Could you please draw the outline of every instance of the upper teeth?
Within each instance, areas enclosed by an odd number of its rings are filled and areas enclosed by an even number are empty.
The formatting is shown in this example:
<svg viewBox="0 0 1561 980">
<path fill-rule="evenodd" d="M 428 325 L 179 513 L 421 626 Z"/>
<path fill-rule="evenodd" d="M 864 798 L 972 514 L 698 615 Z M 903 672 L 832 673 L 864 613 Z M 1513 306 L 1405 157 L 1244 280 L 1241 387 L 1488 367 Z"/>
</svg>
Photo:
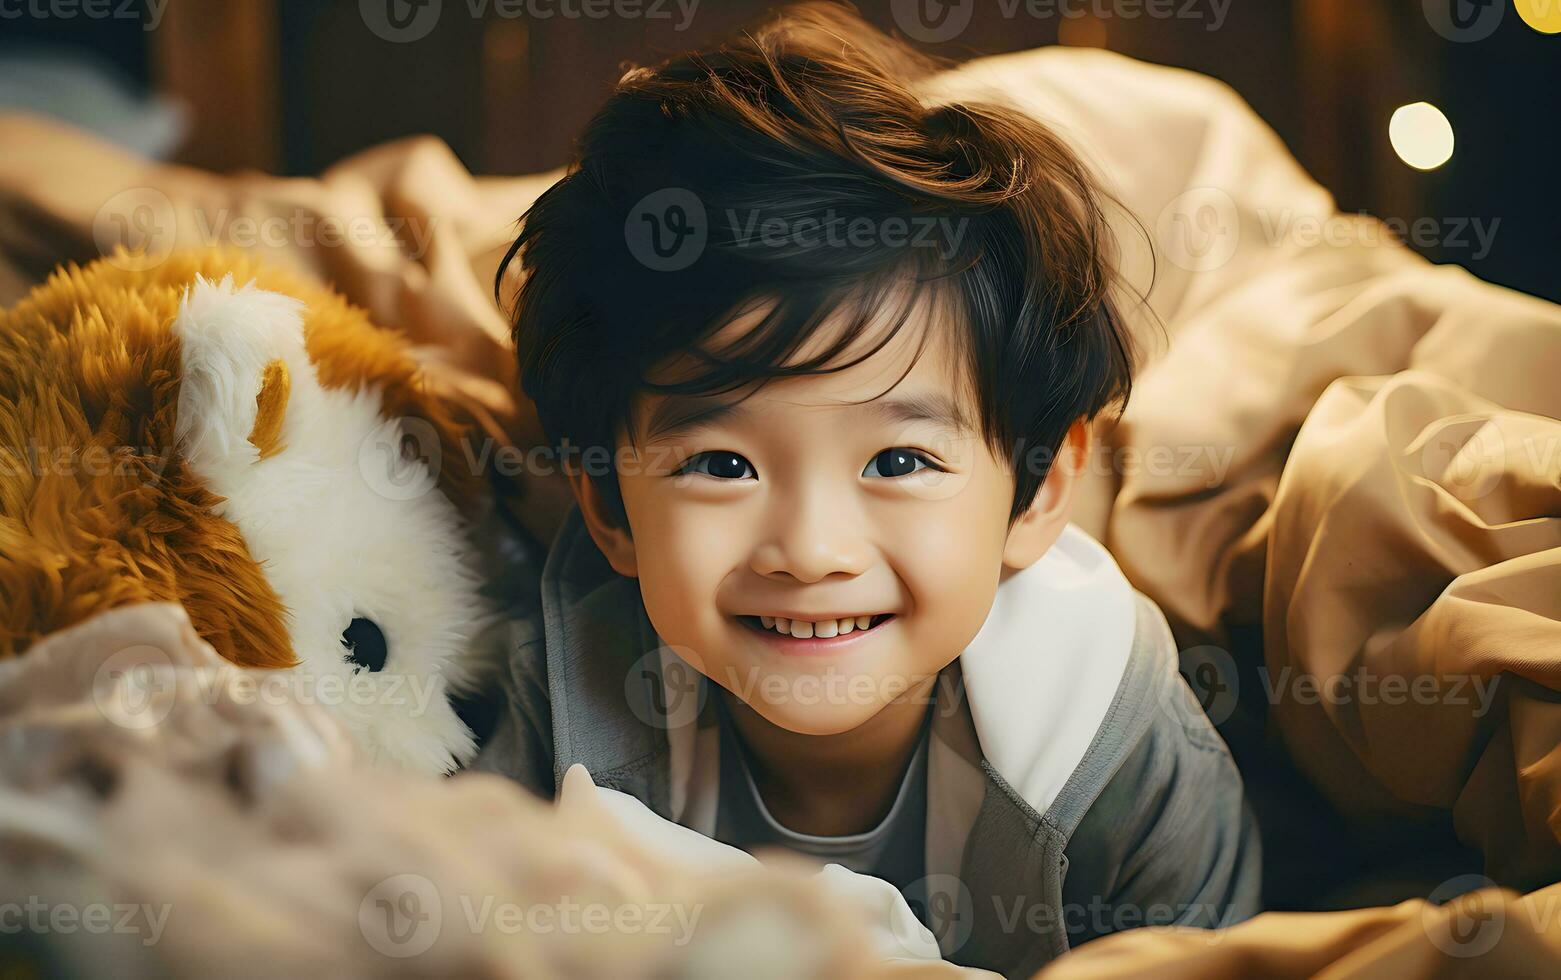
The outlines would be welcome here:
<svg viewBox="0 0 1561 980">
<path fill-rule="evenodd" d="M 782 617 L 759 616 L 763 628 L 773 629 L 780 633 L 799 638 L 810 638 L 815 637 L 828 638 L 849 633 L 856 629 L 867 630 L 871 624 L 872 616 L 862 616 L 816 621 L 793 620 Z"/>
</svg>

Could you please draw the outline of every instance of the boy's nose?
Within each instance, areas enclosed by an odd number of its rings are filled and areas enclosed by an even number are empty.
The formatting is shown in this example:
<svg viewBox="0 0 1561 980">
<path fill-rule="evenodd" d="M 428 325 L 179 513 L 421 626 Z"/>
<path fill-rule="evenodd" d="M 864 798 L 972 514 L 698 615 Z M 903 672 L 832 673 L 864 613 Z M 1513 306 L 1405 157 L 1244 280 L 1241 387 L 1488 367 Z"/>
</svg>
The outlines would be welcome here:
<svg viewBox="0 0 1561 980">
<path fill-rule="evenodd" d="M 753 552 L 750 566 L 759 574 L 768 577 L 784 576 L 806 584 L 821 581 L 833 575 L 857 576 L 866 571 L 871 564 L 871 550 L 863 533 L 864 524 L 859 515 L 853 518 L 837 496 L 815 492 L 793 497 L 789 506 L 779 509 L 767 518 L 767 533 Z"/>
</svg>

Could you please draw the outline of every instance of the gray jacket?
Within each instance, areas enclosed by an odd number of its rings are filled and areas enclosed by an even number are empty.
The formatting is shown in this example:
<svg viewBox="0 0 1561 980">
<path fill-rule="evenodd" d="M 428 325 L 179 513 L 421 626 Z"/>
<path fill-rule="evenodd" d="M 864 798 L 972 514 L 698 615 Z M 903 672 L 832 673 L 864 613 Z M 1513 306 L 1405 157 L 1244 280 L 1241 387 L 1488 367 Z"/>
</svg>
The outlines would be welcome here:
<svg viewBox="0 0 1561 980">
<path fill-rule="evenodd" d="M 1147 925 L 1224 926 L 1248 917 L 1259 909 L 1260 851 L 1257 833 L 1231 756 L 1176 671 L 1176 647 L 1159 608 L 1129 587 L 1103 548 L 1072 527 L 1025 584 L 1013 585 L 988 622 L 1006 616 L 1007 629 L 987 629 L 940 677 L 930 744 L 924 918 L 948 960 L 1013 976 L 1027 976 L 1071 947 L 1106 933 Z M 645 614 L 636 582 L 613 573 L 575 514 L 561 531 L 543 570 L 540 613 L 522 626 L 504 677 L 504 705 L 473 767 L 506 775 L 550 798 L 570 765 L 584 764 L 598 784 L 635 796 L 660 816 L 711 835 L 716 800 L 707 774 L 716 737 L 705 682 L 660 643 Z M 1081 733 L 1077 720 L 1102 663 L 1112 664 L 1096 713 Z M 1029 675 L 1057 663 L 1077 664 L 1096 675 Z M 1026 645 L 982 643 L 984 637 L 1028 633 Z M 1078 750 L 1058 752 L 1071 739 Z"/>
</svg>

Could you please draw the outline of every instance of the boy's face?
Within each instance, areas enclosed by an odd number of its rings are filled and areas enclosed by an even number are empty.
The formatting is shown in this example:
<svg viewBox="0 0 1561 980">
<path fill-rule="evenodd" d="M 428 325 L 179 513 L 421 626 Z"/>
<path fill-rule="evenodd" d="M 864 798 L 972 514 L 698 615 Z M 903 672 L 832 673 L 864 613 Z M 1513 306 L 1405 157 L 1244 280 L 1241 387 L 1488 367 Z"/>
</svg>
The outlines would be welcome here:
<svg viewBox="0 0 1561 980">
<path fill-rule="evenodd" d="M 953 661 L 981 629 L 1004 571 L 1029 566 L 1055 541 L 1067 519 L 1075 470 L 1061 453 L 1032 507 L 1010 526 L 1015 479 L 981 435 L 962 366 L 931 303 L 922 303 L 886 348 L 838 373 L 770 381 L 743 400 L 646 397 L 634 406 L 635 439 L 619 448 L 619 480 L 628 529 L 613 524 L 587 479 L 574 480 L 588 527 L 616 570 L 638 578 L 649 618 L 663 642 L 778 727 L 807 735 L 849 732 Z M 745 316 L 719 331 L 711 341 L 719 345 L 752 322 Z M 830 339 L 827 323 L 801 354 Z M 1069 436 L 1075 449 L 1084 436 L 1082 423 Z"/>
</svg>

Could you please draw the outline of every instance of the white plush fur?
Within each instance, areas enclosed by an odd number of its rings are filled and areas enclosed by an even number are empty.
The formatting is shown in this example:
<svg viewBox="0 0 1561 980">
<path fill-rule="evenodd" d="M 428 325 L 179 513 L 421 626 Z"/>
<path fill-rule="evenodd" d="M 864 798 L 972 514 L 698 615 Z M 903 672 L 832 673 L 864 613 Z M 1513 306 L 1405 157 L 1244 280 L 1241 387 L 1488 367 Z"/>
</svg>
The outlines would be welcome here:
<svg viewBox="0 0 1561 980">
<path fill-rule="evenodd" d="M 297 697 L 326 704 L 354 735 L 372 760 L 427 771 L 447 771 L 473 754 L 472 735 L 450 707 L 447 688 L 471 681 L 471 646 L 490 620 L 461 519 L 421 460 L 401 458 L 402 422 L 384 418 L 378 390 L 351 391 L 321 387 L 305 349 L 300 301 L 248 285 L 236 290 L 229 275 L 219 285 L 200 278 L 187 293 L 173 329 L 181 341 L 184 372 L 176 422 L 181 453 L 222 498 L 216 513 L 235 524 L 290 614 L 288 630 L 299 665 L 290 680 Z M 292 376 L 279 451 L 264 460 L 249 440 L 264 366 L 279 358 Z M 355 616 L 375 620 L 387 638 L 388 654 L 384 670 L 372 674 L 349 662 L 341 635 Z"/>
</svg>

